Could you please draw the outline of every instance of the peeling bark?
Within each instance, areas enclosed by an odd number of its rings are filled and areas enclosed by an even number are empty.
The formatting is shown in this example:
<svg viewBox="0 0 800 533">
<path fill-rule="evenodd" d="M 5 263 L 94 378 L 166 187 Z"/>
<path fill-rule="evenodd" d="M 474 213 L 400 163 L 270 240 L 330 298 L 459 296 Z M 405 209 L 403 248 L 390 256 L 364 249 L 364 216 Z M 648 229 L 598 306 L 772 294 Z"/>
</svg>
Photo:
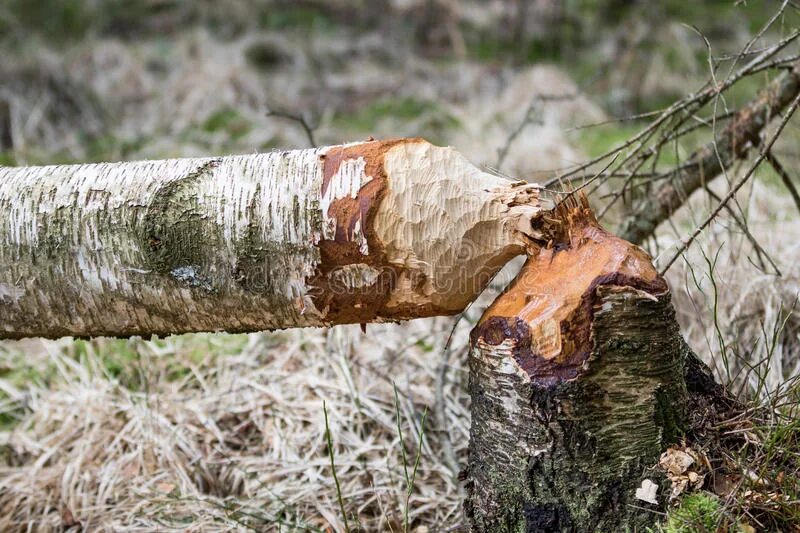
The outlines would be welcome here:
<svg viewBox="0 0 800 533">
<path fill-rule="evenodd" d="M 167 334 L 196 331 L 244 331 L 405 319 L 461 312 L 503 264 L 524 251 L 531 220 L 539 216 L 538 186 L 506 180 L 481 172 L 453 149 L 436 147 L 420 139 L 396 139 L 306 150 L 214 158 L 0 169 L 0 338 Z"/>
<path fill-rule="evenodd" d="M 488 309 L 472 333 L 469 388 L 472 400 L 472 422 L 468 471 L 466 511 L 475 532 L 639 531 L 658 520 L 655 506 L 634 499 L 635 490 L 645 478 L 664 485 L 664 477 L 655 470 L 660 453 L 687 429 L 689 402 L 684 373 L 688 358 L 693 358 L 679 332 L 667 287 L 643 250 L 600 229 L 585 202 L 562 204 L 556 213 L 542 219 L 561 222 L 552 228 L 554 245 L 531 256 L 514 282 Z"/>
</svg>

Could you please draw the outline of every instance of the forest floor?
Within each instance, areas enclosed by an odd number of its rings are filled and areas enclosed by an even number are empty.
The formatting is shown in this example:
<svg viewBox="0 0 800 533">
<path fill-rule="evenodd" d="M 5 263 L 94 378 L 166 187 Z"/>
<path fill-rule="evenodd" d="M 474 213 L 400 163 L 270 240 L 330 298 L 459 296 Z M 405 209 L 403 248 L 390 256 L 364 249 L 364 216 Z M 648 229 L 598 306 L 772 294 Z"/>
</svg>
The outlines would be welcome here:
<svg viewBox="0 0 800 533">
<path fill-rule="evenodd" d="M 468 334 L 486 306 L 514 273 L 511 265 L 461 318 L 439 318 L 369 326 L 365 335 L 358 326 L 239 335 L 199 334 L 156 339 L 30 340 L 0 343 L 0 530 L 217 531 L 237 530 L 344 531 L 345 514 L 351 530 L 463 531 L 459 470 L 464 466 L 469 435 L 469 399 L 466 391 Z M 421 54 L 410 39 L 344 29 L 312 11 L 290 9 L 258 28 L 223 36 L 203 24 L 157 29 L 138 39 L 101 32 L 62 42 L 33 38 L 5 45 L 10 53 L 0 54 L 0 164 L 16 165 L 210 155 L 310 146 L 302 125 L 280 114 L 303 114 L 320 145 L 379 137 L 418 136 L 457 148 L 473 162 L 504 174 L 536 181 L 620 143 L 643 125 L 643 120 L 616 121 L 587 129 L 583 126 L 661 106 L 700 85 L 707 76 L 704 41 L 677 18 L 659 27 L 662 43 L 644 57 L 621 54 L 598 82 L 592 55 L 503 61 L 504 48 L 479 46 L 445 58 Z M 785 524 L 800 516 L 800 492 L 790 466 L 799 460 L 800 422 L 792 420 L 800 397 L 800 316 L 794 311 L 800 291 L 800 215 L 774 174 L 765 169 L 738 197 L 737 210 L 778 269 L 760 265 L 749 241 L 726 212 L 667 274 L 684 334 L 692 347 L 714 370 L 718 378 L 759 406 L 782 404 L 781 415 L 736 426 L 730 431 L 746 431 L 760 454 L 788 454 L 785 471 L 744 471 L 735 490 L 707 485 L 665 528 L 675 532 L 698 515 L 720 516 L 743 531 L 769 529 L 750 509 L 772 509 Z M 700 195 L 687 204 L 648 246 L 658 261 L 695 226 L 712 204 Z M 778 149 L 793 170 L 798 168 L 796 119 Z M 723 40 L 734 51 L 749 34 L 750 25 L 731 25 Z M 768 79 L 765 75 L 730 96 L 733 108 Z M 676 160 L 690 152 L 692 146 L 677 146 Z M 618 213 L 612 209 L 605 215 L 611 228 Z M 591 201 L 603 204 L 602 188 Z M 723 178 L 711 188 L 726 190 Z"/>
</svg>

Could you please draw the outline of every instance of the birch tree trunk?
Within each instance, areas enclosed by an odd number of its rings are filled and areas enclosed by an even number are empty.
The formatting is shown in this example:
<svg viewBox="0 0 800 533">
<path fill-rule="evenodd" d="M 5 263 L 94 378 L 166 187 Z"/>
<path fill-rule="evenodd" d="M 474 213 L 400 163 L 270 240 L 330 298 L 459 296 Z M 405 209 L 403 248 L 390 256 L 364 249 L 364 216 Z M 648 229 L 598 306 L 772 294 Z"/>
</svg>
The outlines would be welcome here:
<svg viewBox="0 0 800 533">
<path fill-rule="evenodd" d="M 665 480 L 655 469 L 661 452 L 687 429 L 689 402 L 684 372 L 689 358 L 700 367 L 680 335 L 666 285 L 643 250 L 600 229 L 585 201 L 560 206 L 557 213 L 544 218 L 555 225 L 542 231 L 555 243 L 530 257 L 515 281 L 488 309 L 472 333 L 469 386 L 472 404 L 466 511 L 475 532 L 642 531 L 658 519 L 654 506 L 633 498 L 645 477 L 657 483 Z"/>
<path fill-rule="evenodd" d="M 539 212 L 538 187 L 521 182 L 513 182 L 481 172 L 453 149 L 436 147 L 420 139 L 398 139 L 298 151 L 213 158 L 0 169 L 0 338 L 79 336 L 124 336 L 224 330 L 232 332 L 402 319 L 458 313 L 472 300 L 504 263 L 525 250 L 525 232 Z"/>
</svg>

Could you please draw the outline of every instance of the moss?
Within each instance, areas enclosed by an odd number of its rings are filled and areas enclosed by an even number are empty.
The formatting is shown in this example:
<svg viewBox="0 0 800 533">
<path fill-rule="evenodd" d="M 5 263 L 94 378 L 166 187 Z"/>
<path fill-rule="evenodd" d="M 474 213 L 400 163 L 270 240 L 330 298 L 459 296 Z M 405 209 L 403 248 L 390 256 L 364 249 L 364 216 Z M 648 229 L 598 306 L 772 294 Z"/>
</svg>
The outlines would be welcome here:
<svg viewBox="0 0 800 533">
<path fill-rule="evenodd" d="M 522 522 L 531 531 L 607 531 L 642 530 L 657 521 L 656 507 L 644 508 L 632 496 L 644 477 L 661 485 L 664 475 L 652 470 L 668 440 L 674 440 L 686 418 L 686 391 L 683 379 L 683 362 L 686 348 L 676 323 L 668 294 L 653 301 L 631 292 L 602 292 L 602 304 L 591 320 L 593 346 L 587 370 L 577 379 L 547 386 L 524 382 L 492 369 L 500 367 L 496 360 L 504 356 L 487 350 L 473 353 L 470 362 L 473 423 L 471 433 L 469 470 L 474 484 L 467 499 L 482 522 L 472 519 L 479 529 L 511 531 Z M 513 527 L 501 526 L 513 517 Z M 521 501 L 514 501 L 518 494 L 523 494 Z M 484 465 L 495 462 L 491 470 Z"/>
<path fill-rule="evenodd" d="M 175 273 L 175 269 L 192 266 L 199 277 L 206 278 L 204 260 L 209 256 L 204 251 L 220 242 L 219 228 L 212 222 L 199 216 L 198 200 L 193 193 L 193 187 L 199 182 L 210 178 L 214 167 L 219 163 L 219 159 L 213 159 L 201 165 L 194 171 L 176 180 L 164 184 L 155 196 L 155 200 L 148 207 L 143 221 L 141 235 L 142 249 L 146 251 L 146 259 L 151 268 L 160 272 L 168 273 L 178 280 L 183 278 Z M 213 286 L 213 281 L 208 281 L 209 285 Z"/>
<path fill-rule="evenodd" d="M 687 428 L 685 427 L 686 421 L 682 419 L 680 412 L 676 408 L 673 393 L 660 387 L 655 391 L 655 398 L 656 402 L 654 416 L 656 424 L 662 430 L 662 444 L 671 444 L 677 442 L 681 436 L 685 434 Z"/>
<path fill-rule="evenodd" d="M 663 530 L 667 533 L 694 533 L 713 532 L 717 530 L 717 525 L 722 509 L 721 501 L 713 494 L 706 492 L 701 492 L 694 494 L 690 494 L 683 499 L 678 507 L 669 513 L 669 518 Z"/>
</svg>

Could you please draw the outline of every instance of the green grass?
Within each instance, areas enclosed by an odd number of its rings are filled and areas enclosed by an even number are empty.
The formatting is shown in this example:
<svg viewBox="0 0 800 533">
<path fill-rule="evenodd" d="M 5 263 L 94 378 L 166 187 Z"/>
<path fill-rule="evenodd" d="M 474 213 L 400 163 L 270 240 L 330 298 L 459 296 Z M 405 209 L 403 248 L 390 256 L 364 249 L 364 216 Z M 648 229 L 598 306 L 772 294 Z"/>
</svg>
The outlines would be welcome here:
<svg viewBox="0 0 800 533">
<path fill-rule="evenodd" d="M 223 133 L 232 141 L 236 141 L 251 131 L 253 125 L 237 111 L 231 108 L 222 108 L 211 114 L 201 125 L 201 129 L 208 133 Z"/>
<path fill-rule="evenodd" d="M 9 151 L 0 152 L 0 166 L 16 166 L 16 158 L 13 152 Z"/>
<path fill-rule="evenodd" d="M 276 6 L 271 3 L 260 3 L 249 8 L 250 20 L 232 20 L 225 10 L 203 9 L 192 4 L 177 1 L 123 0 L 8 0 L 0 12 L 0 37 L 10 37 L 21 42 L 30 38 L 31 34 L 51 43 L 60 44 L 77 42 L 94 34 L 127 37 L 137 37 L 141 35 L 159 36 L 163 34 L 164 28 L 178 30 L 193 26 L 204 26 L 224 33 L 232 28 L 236 31 L 247 25 L 256 26 L 270 30 L 312 31 L 316 33 L 334 31 L 339 25 L 323 9 L 316 7 Z"/>
<path fill-rule="evenodd" d="M 598 157 L 623 144 L 646 127 L 647 122 L 637 120 L 616 122 L 581 129 L 574 133 L 573 142 L 586 153 L 589 158 Z M 691 141 L 692 137 L 688 136 L 681 139 L 676 153 L 674 143 L 669 143 L 662 148 L 657 163 L 657 168 L 667 169 L 675 166 L 679 160 L 687 157 L 696 146 Z M 648 171 L 652 163 L 648 162 L 642 171 Z"/>
<path fill-rule="evenodd" d="M 419 465 L 421 460 L 422 447 L 425 431 L 425 421 L 428 413 L 427 408 L 423 412 L 420 423 L 420 428 L 416 453 L 410 475 L 409 468 L 408 456 L 402 431 L 399 398 L 396 384 L 393 384 L 394 392 L 394 400 L 396 423 L 397 430 L 400 443 L 401 458 L 406 486 L 405 497 L 405 504 L 403 508 L 403 528 L 404 533 L 408 533 L 409 529 L 409 504 L 411 495 L 413 492 Z"/>
<path fill-rule="evenodd" d="M 90 2 L 83 0 L 8 0 L 6 7 L 8 13 L 14 15 L 3 22 L 10 29 L 17 29 L 21 32 L 32 31 L 52 41 L 60 41 L 83 38 L 92 26 L 98 23 L 98 11 L 92 7 Z"/>
<path fill-rule="evenodd" d="M 335 461 L 332 437 L 329 425 L 329 421 L 326 402 L 323 401 L 323 408 L 325 424 L 325 437 L 333 478 L 335 484 L 337 499 L 344 524 L 345 532 L 349 533 L 350 529 L 339 480 L 337 475 Z"/>
<path fill-rule="evenodd" d="M 323 32 L 328 32 L 336 28 L 336 23 L 332 20 L 330 16 L 317 7 L 302 7 L 282 8 L 271 7 L 263 10 L 259 18 L 260 26 L 266 29 L 275 30 L 283 30 L 287 29 L 302 30 L 308 31 L 312 30 L 316 33 Z"/>
<path fill-rule="evenodd" d="M 333 118 L 333 126 L 335 130 L 349 134 L 368 135 L 379 131 L 381 124 L 391 124 L 395 136 L 422 136 L 435 144 L 447 144 L 448 132 L 461 126 L 458 119 L 449 113 L 439 104 L 433 101 L 409 97 L 401 98 L 387 98 L 378 100 L 350 113 L 337 113 Z"/>
<path fill-rule="evenodd" d="M 450 127 L 457 125 L 457 121 L 443 110 L 436 102 L 409 97 L 403 98 L 388 98 L 379 100 L 369 104 L 353 113 L 339 113 L 334 117 L 334 121 L 337 126 L 342 126 L 361 131 L 367 131 L 374 130 L 379 122 L 392 119 L 402 122 L 407 122 L 429 114 L 431 123 L 437 123 L 442 126 Z"/>
<path fill-rule="evenodd" d="M 697 533 L 721 531 L 738 532 L 757 531 L 791 531 L 800 521 L 800 485 L 797 480 L 800 473 L 800 420 L 789 413 L 769 423 L 759 423 L 750 430 L 757 440 L 726 450 L 734 464 L 729 461 L 724 469 L 739 483 L 729 497 L 723 499 L 709 492 L 703 491 L 682 496 L 677 507 L 669 511 L 667 520 L 659 529 L 667 533 Z M 797 392 L 790 392 L 783 398 L 796 412 L 798 404 Z M 717 469 L 716 475 L 723 475 L 723 469 Z"/>
<path fill-rule="evenodd" d="M 645 122 L 618 122 L 589 127 L 577 131 L 575 135 L 575 143 L 591 158 L 599 156 L 622 144 L 646 126 Z"/>
<path fill-rule="evenodd" d="M 499 38 L 496 33 L 479 32 L 470 36 L 467 40 L 467 56 L 472 59 L 483 62 L 505 62 L 512 60 L 524 64 L 532 64 L 542 62 L 559 62 L 564 54 L 563 48 L 558 41 L 544 37 L 529 38 L 526 42 L 521 43 Z M 566 31 L 560 32 L 560 40 L 565 39 L 568 34 L 575 34 L 568 26 Z"/>
<path fill-rule="evenodd" d="M 160 339 L 149 341 L 155 349 L 162 349 L 168 344 L 174 348 L 163 356 L 154 355 L 146 342 L 139 339 L 105 339 L 91 340 L 77 339 L 65 347 L 60 354 L 78 363 L 87 373 L 88 377 L 114 381 L 120 386 L 132 391 L 146 392 L 151 384 L 159 381 L 174 382 L 194 379 L 192 369 L 213 366 L 217 358 L 239 353 L 247 341 L 247 335 L 226 335 L 196 334 L 176 337 L 167 341 Z M 68 381 L 71 377 L 60 375 L 58 366 L 52 358 L 30 357 L 23 351 L 6 350 L 0 363 L 0 381 L 13 388 L 24 391 L 32 388 L 46 389 L 56 387 L 58 383 Z M 11 398 L 0 386 L 0 430 L 11 429 L 21 420 L 25 413 L 24 405 L 13 403 Z"/>
<path fill-rule="evenodd" d="M 6 353 L 2 358 L 0 365 L 0 381 L 15 389 L 24 390 L 33 387 L 47 388 L 57 372 L 55 365 L 51 362 L 41 365 L 35 366 L 30 363 L 24 353 Z M 24 405 L 14 403 L 4 388 L 0 388 L 0 406 L 4 406 L 0 410 L 0 431 L 13 429 L 21 420 L 26 411 Z"/>
</svg>

